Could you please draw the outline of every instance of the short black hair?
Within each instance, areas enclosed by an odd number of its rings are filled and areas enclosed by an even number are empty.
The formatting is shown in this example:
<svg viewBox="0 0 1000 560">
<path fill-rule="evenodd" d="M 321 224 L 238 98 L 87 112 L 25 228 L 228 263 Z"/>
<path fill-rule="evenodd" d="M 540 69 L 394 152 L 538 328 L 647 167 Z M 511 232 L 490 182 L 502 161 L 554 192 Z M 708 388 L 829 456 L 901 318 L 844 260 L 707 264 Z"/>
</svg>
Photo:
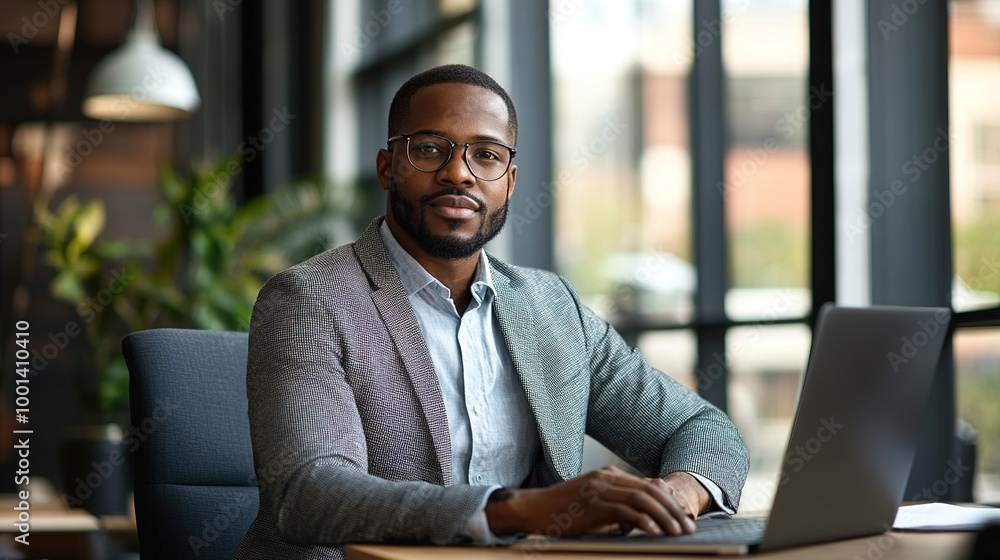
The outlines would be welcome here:
<svg viewBox="0 0 1000 560">
<path fill-rule="evenodd" d="M 489 90 L 499 95 L 507 106 L 508 114 L 508 131 L 516 144 L 517 132 L 517 118 L 513 102 L 507 92 L 492 78 L 480 70 L 466 65 L 456 64 L 435 67 L 417 74 L 405 82 L 396 92 L 390 106 L 388 121 L 388 137 L 398 136 L 403 120 L 408 116 L 410 100 L 417 91 L 428 86 L 445 83 L 460 83 L 478 86 Z"/>
</svg>

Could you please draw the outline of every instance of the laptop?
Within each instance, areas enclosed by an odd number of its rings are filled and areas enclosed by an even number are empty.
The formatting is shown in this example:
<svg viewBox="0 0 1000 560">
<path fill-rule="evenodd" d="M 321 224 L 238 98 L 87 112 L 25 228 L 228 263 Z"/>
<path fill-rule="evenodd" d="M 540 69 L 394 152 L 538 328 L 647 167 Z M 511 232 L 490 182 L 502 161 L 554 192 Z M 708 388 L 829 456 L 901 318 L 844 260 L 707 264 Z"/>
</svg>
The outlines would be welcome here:
<svg viewBox="0 0 1000 560">
<path fill-rule="evenodd" d="M 887 307 L 849 308 L 827 305 L 821 309 L 770 516 L 766 518 L 698 519 L 695 534 L 678 536 L 649 536 L 636 530 L 626 535 L 600 535 L 553 539 L 530 537 L 511 545 L 523 549 L 563 551 L 743 554 L 879 534 L 890 529 L 905 490 L 932 381 L 948 329 L 950 310 L 941 308 Z"/>
</svg>

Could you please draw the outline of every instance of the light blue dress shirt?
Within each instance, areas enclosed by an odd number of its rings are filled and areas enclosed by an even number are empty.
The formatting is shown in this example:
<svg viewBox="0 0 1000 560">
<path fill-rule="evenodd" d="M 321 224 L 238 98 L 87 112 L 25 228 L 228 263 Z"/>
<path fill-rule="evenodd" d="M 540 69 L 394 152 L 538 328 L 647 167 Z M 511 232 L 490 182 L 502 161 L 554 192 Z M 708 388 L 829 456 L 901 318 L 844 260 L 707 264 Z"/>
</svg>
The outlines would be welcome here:
<svg viewBox="0 0 1000 560">
<path fill-rule="evenodd" d="M 431 276 L 395 239 L 384 221 L 380 231 L 389 256 L 405 288 L 430 354 L 441 389 L 447 416 L 452 452 L 452 483 L 492 486 L 520 487 L 530 475 L 540 446 L 536 425 L 523 388 L 512 365 L 508 350 L 496 322 L 492 304 L 495 292 L 485 251 L 481 253 L 471 288 L 472 300 L 463 314 L 458 313 L 448 288 Z"/>
<path fill-rule="evenodd" d="M 453 483 L 500 487 L 520 487 L 530 475 L 540 446 L 536 425 L 524 391 L 511 362 L 508 349 L 497 326 L 492 304 L 496 294 L 485 252 L 481 252 L 471 288 L 472 299 L 464 314 L 458 314 L 449 289 L 427 272 L 395 239 L 387 223 L 382 221 L 380 233 L 390 259 L 401 280 L 429 351 L 441 389 L 447 416 L 452 452 L 451 474 Z M 490 532 L 482 507 L 467 523 L 467 534 L 480 544 L 490 544 L 497 540 Z M 696 473 L 690 473 L 704 485 L 713 498 L 715 511 L 733 513 L 724 503 L 721 490 L 715 483 Z"/>
</svg>

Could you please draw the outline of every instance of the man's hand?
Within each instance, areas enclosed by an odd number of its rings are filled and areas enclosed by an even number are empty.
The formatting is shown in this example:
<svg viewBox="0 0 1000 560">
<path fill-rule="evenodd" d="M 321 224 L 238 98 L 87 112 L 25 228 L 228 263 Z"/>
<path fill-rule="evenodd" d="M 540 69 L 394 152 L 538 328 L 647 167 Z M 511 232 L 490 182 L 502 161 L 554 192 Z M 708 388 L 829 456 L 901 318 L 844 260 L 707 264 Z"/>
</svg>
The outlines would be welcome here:
<svg viewBox="0 0 1000 560">
<path fill-rule="evenodd" d="M 605 467 L 568 481 L 546 488 L 513 490 L 512 496 L 504 501 L 487 502 L 485 511 L 490 528 L 494 533 L 527 532 L 566 536 L 630 530 L 633 526 L 651 535 L 664 534 L 676 535 L 695 532 L 693 518 L 710 506 L 711 498 L 706 489 L 692 476 L 683 472 L 672 473 L 661 479 L 638 478 L 615 467 Z"/>
</svg>

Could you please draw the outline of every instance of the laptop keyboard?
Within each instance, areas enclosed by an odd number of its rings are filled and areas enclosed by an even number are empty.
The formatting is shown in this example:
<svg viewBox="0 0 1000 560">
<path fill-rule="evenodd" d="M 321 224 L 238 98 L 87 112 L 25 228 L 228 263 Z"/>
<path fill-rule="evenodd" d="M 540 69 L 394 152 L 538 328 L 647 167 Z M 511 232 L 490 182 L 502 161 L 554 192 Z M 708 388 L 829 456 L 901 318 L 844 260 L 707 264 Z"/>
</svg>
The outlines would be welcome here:
<svg viewBox="0 0 1000 560">
<path fill-rule="evenodd" d="M 759 543 L 763 537 L 767 521 L 767 517 L 751 517 L 749 518 L 715 518 L 696 520 L 697 531 L 693 534 L 677 536 L 642 536 L 636 537 L 657 540 L 668 540 L 672 542 L 695 543 L 750 544 Z"/>
<path fill-rule="evenodd" d="M 749 517 L 747 518 L 713 518 L 696 520 L 697 531 L 692 534 L 676 536 L 651 536 L 639 531 L 634 531 L 624 537 L 629 540 L 651 542 L 692 543 L 745 544 L 750 545 L 758 543 L 762 540 L 767 521 L 767 517 Z M 622 536 L 615 537 L 603 536 L 588 536 L 583 539 L 603 541 L 603 540 L 622 539 Z"/>
</svg>

